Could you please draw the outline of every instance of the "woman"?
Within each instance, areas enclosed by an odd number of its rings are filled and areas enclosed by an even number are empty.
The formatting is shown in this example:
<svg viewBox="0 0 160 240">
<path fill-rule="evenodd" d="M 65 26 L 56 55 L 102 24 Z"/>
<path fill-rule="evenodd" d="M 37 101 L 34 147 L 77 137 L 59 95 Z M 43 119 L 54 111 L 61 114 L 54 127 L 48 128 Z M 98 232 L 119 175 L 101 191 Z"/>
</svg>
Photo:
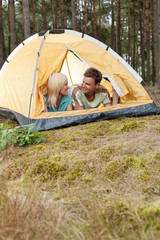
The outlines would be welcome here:
<svg viewBox="0 0 160 240">
<path fill-rule="evenodd" d="M 45 96 L 46 106 L 45 111 L 51 112 L 62 111 L 69 111 L 73 109 L 72 106 L 72 98 L 70 94 L 71 93 L 68 93 L 69 86 L 68 85 L 68 81 L 66 75 L 62 73 L 54 73 L 50 75 L 47 86 L 47 96 Z"/>
</svg>

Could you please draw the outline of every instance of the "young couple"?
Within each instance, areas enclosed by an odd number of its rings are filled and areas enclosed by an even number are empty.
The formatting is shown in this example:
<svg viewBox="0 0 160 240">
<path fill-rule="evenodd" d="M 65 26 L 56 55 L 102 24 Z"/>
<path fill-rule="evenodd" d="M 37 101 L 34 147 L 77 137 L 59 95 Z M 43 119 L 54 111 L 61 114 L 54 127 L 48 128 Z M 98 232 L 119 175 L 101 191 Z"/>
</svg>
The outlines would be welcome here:
<svg viewBox="0 0 160 240">
<path fill-rule="evenodd" d="M 81 110 L 83 109 L 98 108 L 101 104 L 105 107 L 117 104 L 118 102 L 118 96 L 116 92 L 113 87 L 113 96 L 112 101 L 109 94 L 107 89 L 100 85 L 102 79 L 102 75 L 100 71 L 94 68 L 90 68 L 85 71 L 83 79 L 81 84 L 74 84 L 69 88 L 67 77 L 62 73 L 53 73 L 49 78 L 47 87 L 48 89 L 47 96 L 46 94 L 45 99 L 46 105 L 44 110 L 49 112 L 62 111 Z"/>
</svg>

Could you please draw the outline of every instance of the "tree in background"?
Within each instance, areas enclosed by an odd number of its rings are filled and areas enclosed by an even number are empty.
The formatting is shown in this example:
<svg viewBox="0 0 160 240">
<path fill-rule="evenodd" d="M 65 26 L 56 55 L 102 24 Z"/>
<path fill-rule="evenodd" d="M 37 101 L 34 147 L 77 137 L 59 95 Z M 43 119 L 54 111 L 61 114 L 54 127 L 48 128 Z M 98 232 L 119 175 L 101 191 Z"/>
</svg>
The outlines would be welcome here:
<svg viewBox="0 0 160 240">
<path fill-rule="evenodd" d="M 102 40 L 102 36 L 101 23 L 101 2 L 102 1 L 98 0 L 99 12 L 99 21 L 98 19 L 99 23 L 98 25 L 100 26 L 98 26 L 99 30 L 99 40 L 101 41 Z"/>
<path fill-rule="evenodd" d="M 121 57 L 121 0 L 117 0 L 117 47 L 118 53 Z"/>
<path fill-rule="evenodd" d="M 61 29 L 64 29 L 65 27 L 65 13 L 64 8 L 65 10 L 64 0 L 60 0 L 60 13 L 61 25 Z"/>
<path fill-rule="evenodd" d="M 160 4 L 159 0 L 155 0 L 154 3 L 154 36 L 155 42 L 155 46 L 154 50 L 155 49 L 154 53 L 155 61 L 156 77 L 156 81 L 159 87 L 160 87 Z"/>
<path fill-rule="evenodd" d="M 93 35 L 96 39 L 97 38 L 97 34 L 96 23 L 96 17 L 95 4 L 95 0 L 92 0 L 92 4 L 93 10 L 92 9 L 93 16 L 92 14 L 93 18 Z"/>
<path fill-rule="evenodd" d="M 3 25 L 2 10 L 2 0 L 0 0 L 0 69 L 3 64 L 6 58 L 6 54 L 4 40 L 4 36 Z"/>
<path fill-rule="evenodd" d="M 140 36 L 140 47 L 141 59 L 142 65 L 141 63 L 142 71 L 142 77 L 144 81 L 145 79 L 145 62 L 144 47 L 144 35 L 143 24 L 142 20 L 143 12 L 142 7 L 143 9 L 142 5 L 143 7 L 141 0 L 138 0 L 138 6 L 139 20 L 138 18 L 139 22 Z"/>
<path fill-rule="evenodd" d="M 132 59 L 130 60 L 133 60 L 128 63 L 131 64 L 132 64 L 133 68 L 137 70 L 137 65 L 139 65 L 135 62 L 137 61 L 136 55 L 138 55 L 138 48 L 136 42 L 137 44 L 138 38 L 137 40 L 136 27 L 136 13 L 135 9 L 136 9 L 135 5 L 135 1 L 133 1 L 133 42 L 132 40 L 133 46 L 133 50 L 130 49 L 131 55 L 132 55 L 131 57 Z M 131 48 L 131 43 L 130 44 L 130 48 Z M 137 52 L 136 54 L 136 50 L 137 48 Z M 129 40 L 131 41 L 131 39 Z"/>
<path fill-rule="evenodd" d="M 155 1 L 151 0 L 151 29 L 152 33 L 151 35 L 151 39 L 152 43 L 151 41 L 152 56 L 152 73 L 153 85 L 155 85 L 156 76 L 155 75 L 155 63 L 154 48 L 154 40 L 155 42 L 154 37 L 154 11 L 153 13 L 154 2 Z"/>
<path fill-rule="evenodd" d="M 33 15 L 33 33 L 37 33 L 37 29 L 36 20 L 35 8 L 35 4 L 34 0 L 32 0 L 32 7 L 33 11 L 32 9 Z"/>
<path fill-rule="evenodd" d="M 58 23 L 57 19 L 58 17 L 58 13 L 57 15 L 58 9 L 58 2 L 59 1 L 55 0 L 55 29 L 57 29 Z M 54 25 L 53 24 L 53 26 L 54 26 Z"/>
<path fill-rule="evenodd" d="M 26 1 L 22 1 L 23 8 L 23 12 L 24 26 L 24 36 L 25 40 L 27 38 L 31 35 L 30 32 L 30 21 L 29 6 L 29 0 L 24 0 Z"/>
<path fill-rule="evenodd" d="M 46 5 L 45 0 L 42 0 L 42 9 L 43 23 L 43 30 L 46 31 L 47 30 L 47 26 L 46 13 Z"/>
<path fill-rule="evenodd" d="M 76 30 L 76 1 L 75 0 L 71 0 L 72 14 L 72 29 L 75 30 Z"/>
<path fill-rule="evenodd" d="M 158 47 L 158 65 L 157 74 L 157 78 L 158 82 L 157 80 L 159 87 L 160 85 L 160 3 L 158 0 L 158 39 L 157 43 Z"/>
<path fill-rule="evenodd" d="M 116 50 L 116 40 L 115 29 L 115 25 L 114 10 L 114 0 L 111 0 L 111 20 L 112 18 L 111 25 L 111 48 L 114 50 Z"/>
<path fill-rule="evenodd" d="M 147 75 L 146 80 L 149 85 L 150 81 L 150 33 L 149 18 L 149 1 L 147 0 L 145 0 L 145 11 L 146 27 L 146 46 L 147 62 Z"/>
<path fill-rule="evenodd" d="M 84 15 L 83 13 L 84 17 L 84 33 L 87 33 L 87 0 L 84 0 L 84 4 L 83 11 Z"/>
<path fill-rule="evenodd" d="M 130 4 L 130 0 L 128 0 L 128 62 L 130 65 L 131 61 L 131 13 Z"/>
<path fill-rule="evenodd" d="M 15 11 L 15 9 L 14 0 L 9 0 L 8 3 L 8 21 L 10 36 L 10 51 L 13 51 L 17 45 L 16 27 Z"/>
</svg>

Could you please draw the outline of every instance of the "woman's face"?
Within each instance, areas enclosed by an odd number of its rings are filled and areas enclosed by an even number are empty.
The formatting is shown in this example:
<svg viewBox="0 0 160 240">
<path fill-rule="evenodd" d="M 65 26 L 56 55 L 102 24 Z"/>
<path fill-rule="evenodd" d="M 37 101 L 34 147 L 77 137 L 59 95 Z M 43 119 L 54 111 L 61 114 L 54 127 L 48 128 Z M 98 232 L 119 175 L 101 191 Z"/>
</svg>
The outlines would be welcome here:
<svg viewBox="0 0 160 240">
<path fill-rule="evenodd" d="M 63 86 L 62 87 L 60 91 L 60 95 L 68 95 L 68 88 L 69 90 L 68 80 L 66 79 Z"/>
</svg>

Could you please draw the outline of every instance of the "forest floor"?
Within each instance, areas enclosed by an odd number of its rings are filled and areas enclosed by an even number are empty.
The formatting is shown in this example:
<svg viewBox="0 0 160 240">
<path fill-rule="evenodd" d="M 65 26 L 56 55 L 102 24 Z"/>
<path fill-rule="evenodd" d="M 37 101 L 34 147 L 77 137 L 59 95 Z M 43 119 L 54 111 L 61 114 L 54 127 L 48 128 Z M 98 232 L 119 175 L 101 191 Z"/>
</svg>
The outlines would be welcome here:
<svg viewBox="0 0 160 240">
<path fill-rule="evenodd" d="M 0 240 L 12 239 L 25 240 L 29 239 L 40 240 L 107 240 L 117 240 L 122 239 L 131 240 L 160 240 L 160 234 L 160 123 L 160 115 L 153 115 L 135 118 L 121 118 L 65 128 L 41 132 L 42 136 L 46 137 L 47 141 L 36 145 L 30 145 L 23 147 L 16 145 L 8 145 L 5 149 L 0 151 Z M 8 124 L 11 129 L 18 123 L 0 116 L 0 123 Z"/>
</svg>

